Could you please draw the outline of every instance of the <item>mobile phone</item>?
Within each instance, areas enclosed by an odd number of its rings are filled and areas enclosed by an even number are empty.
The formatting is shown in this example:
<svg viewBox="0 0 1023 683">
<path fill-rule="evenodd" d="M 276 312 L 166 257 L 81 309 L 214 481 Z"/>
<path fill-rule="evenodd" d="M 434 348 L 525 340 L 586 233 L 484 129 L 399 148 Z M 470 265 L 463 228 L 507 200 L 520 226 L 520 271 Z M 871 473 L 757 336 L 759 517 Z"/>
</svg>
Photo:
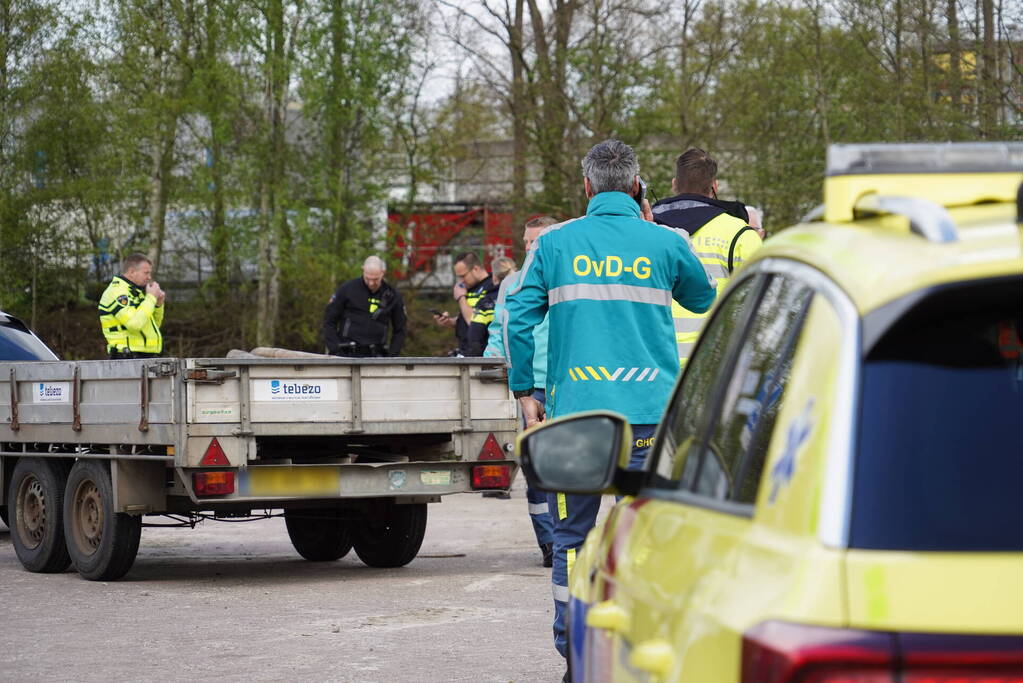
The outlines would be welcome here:
<svg viewBox="0 0 1023 683">
<path fill-rule="evenodd" d="M 647 192 L 647 185 L 641 177 L 637 175 L 637 178 L 639 186 L 639 190 L 634 197 L 635 201 L 642 207 L 642 203 L 646 196 Z"/>
<path fill-rule="evenodd" d="M 444 315 L 441 311 L 436 309 L 432 308 L 428 309 L 431 313 L 435 315 L 440 316 Z"/>
</svg>

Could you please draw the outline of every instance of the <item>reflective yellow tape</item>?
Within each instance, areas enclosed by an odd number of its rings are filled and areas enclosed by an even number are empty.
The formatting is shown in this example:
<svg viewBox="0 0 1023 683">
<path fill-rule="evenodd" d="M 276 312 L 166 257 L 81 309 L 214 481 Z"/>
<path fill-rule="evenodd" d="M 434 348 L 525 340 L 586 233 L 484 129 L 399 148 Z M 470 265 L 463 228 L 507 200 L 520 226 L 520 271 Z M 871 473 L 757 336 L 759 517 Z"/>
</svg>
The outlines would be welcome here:
<svg viewBox="0 0 1023 683">
<path fill-rule="evenodd" d="M 570 377 L 571 377 L 573 381 L 578 381 L 573 368 L 569 368 Z"/>
<path fill-rule="evenodd" d="M 601 378 L 594 368 L 591 366 L 586 366 L 586 370 L 591 374 L 593 378 L 597 380 L 601 380 Z"/>
<path fill-rule="evenodd" d="M 614 379 L 610 373 L 609 373 L 605 367 L 601 366 L 599 369 L 606 379 L 610 381 L 613 381 Z"/>
<path fill-rule="evenodd" d="M 570 579 L 572 573 L 576 558 L 576 549 L 572 548 L 566 550 L 567 564 L 567 575 Z"/>
<path fill-rule="evenodd" d="M 585 373 L 581 368 L 577 367 L 575 369 L 578 376 L 581 380 L 589 381 L 589 377 L 587 377 Z"/>
<path fill-rule="evenodd" d="M 559 519 L 563 519 L 567 518 L 567 500 L 565 494 L 561 493 L 557 493 L 557 499 L 558 511 Z"/>
</svg>

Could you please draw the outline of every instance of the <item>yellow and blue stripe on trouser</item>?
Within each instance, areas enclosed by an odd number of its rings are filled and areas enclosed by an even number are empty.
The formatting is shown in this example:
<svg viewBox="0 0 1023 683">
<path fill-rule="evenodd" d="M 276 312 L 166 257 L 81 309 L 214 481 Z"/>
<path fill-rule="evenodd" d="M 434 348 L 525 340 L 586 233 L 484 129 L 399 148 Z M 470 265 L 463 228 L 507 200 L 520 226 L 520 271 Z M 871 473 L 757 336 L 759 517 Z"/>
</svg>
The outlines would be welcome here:
<svg viewBox="0 0 1023 683">
<path fill-rule="evenodd" d="M 541 546 L 554 543 L 552 517 L 548 501 L 548 495 L 544 492 L 531 486 L 527 480 L 526 493 L 529 514 L 538 545 Z M 545 404 L 545 390 L 539 389 L 534 391 L 533 398 L 538 400 L 541 404 Z"/>
<path fill-rule="evenodd" d="M 553 626 L 555 646 L 561 655 L 567 657 L 568 648 L 565 621 L 569 598 L 568 577 L 573 568 L 576 553 L 595 524 L 601 501 L 600 495 L 581 495 L 557 493 L 547 493 L 547 500 L 553 524 L 554 552 L 552 575 L 552 587 L 555 604 L 555 616 Z M 632 425 L 633 435 L 633 445 L 630 469 L 637 470 L 642 468 L 651 446 L 656 425 Z M 574 636 L 583 637 L 584 630 L 576 627 L 573 631 Z"/>
</svg>

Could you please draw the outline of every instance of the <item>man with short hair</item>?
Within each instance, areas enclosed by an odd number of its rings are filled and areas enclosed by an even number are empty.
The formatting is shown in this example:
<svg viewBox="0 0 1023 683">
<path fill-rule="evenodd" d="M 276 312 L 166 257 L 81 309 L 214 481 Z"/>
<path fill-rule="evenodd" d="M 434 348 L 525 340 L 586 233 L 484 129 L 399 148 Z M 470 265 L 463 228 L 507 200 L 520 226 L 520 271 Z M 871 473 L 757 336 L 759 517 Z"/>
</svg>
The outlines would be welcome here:
<svg viewBox="0 0 1023 683">
<path fill-rule="evenodd" d="M 762 245 L 762 239 L 756 228 L 752 226 L 747 208 L 742 202 L 731 202 L 718 199 L 717 162 L 703 149 L 692 147 L 678 157 L 672 187 L 675 196 L 658 201 L 652 208 L 654 220 L 660 224 L 685 231 L 692 241 L 694 250 L 710 276 L 715 279 L 717 292 L 723 291 L 734 271 Z M 676 305 L 673 310 L 680 367 L 684 367 L 707 315 L 703 313 L 692 311 Z"/>
<path fill-rule="evenodd" d="M 134 253 L 123 259 L 122 274 L 114 277 L 101 296 L 98 307 L 101 327 L 106 341 L 108 357 L 112 359 L 130 359 L 158 357 L 162 352 L 162 335 L 160 329 L 164 316 L 165 293 L 156 281 L 152 280 L 152 261 L 142 253 Z"/>
<path fill-rule="evenodd" d="M 553 561 L 553 526 L 545 493 L 532 487 L 527 480 L 526 493 L 528 509 L 537 542 L 542 554 L 542 566 L 551 568 Z M 512 274 L 501 283 L 494 310 L 494 319 L 490 326 L 488 344 L 483 355 L 487 357 L 508 357 L 506 342 L 508 336 L 507 325 L 509 317 L 507 307 L 508 292 L 516 287 L 521 275 L 519 271 Z M 548 320 L 546 316 L 543 321 L 533 329 L 534 344 L 533 377 L 534 392 L 532 397 L 543 404 L 546 397 Z M 546 228 L 559 222 L 550 216 L 540 216 L 525 222 L 523 235 L 524 249 L 527 255 L 538 237 Z"/>
<path fill-rule="evenodd" d="M 400 355 L 406 336 L 406 311 L 401 294 L 384 280 L 385 264 L 379 257 L 372 255 L 365 259 L 362 270 L 362 276 L 348 281 L 339 286 L 329 301 L 324 314 L 323 333 L 329 353 L 347 357 L 383 357 Z M 389 325 L 391 329 L 390 343 L 387 338 Z"/>
<path fill-rule="evenodd" d="M 464 252 L 456 255 L 453 270 L 456 280 L 452 293 L 460 312 L 454 318 L 445 311 L 434 315 L 434 319 L 437 324 L 455 328 L 455 333 L 458 344 L 457 355 L 467 357 L 475 357 L 482 356 L 487 340 L 485 335 L 474 335 L 470 339 L 469 328 L 471 324 L 484 325 L 484 330 L 492 320 L 498 286 L 483 266 L 478 256 L 471 252 Z"/>
<path fill-rule="evenodd" d="M 542 232 L 527 257 L 518 286 L 508 294 L 508 343 L 511 361 L 510 383 L 529 427 L 547 417 L 555 417 L 595 409 L 612 409 L 624 414 L 633 427 L 632 467 L 642 466 L 679 369 L 675 348 L 670 304 L 673 299 L 693 310 L 705 311 L 715 298 L 713 285 L 685 239 L 676 232 L 641 219 L 639 165 L 632 147 L 614 139 L 593 146 L 583 160 L 583 186 L 589 201 L 586 216 L 554 225 Z M 552 577 L 555 606 L 554 634 L 556 649 L 566 657 L 565 613 L 568 599 L 568 576 L 575 554 L 595 522 L 601 497 L 550 493 L 548 503 L 554 526 L 554 562 Z M 546 316 L 549 320 L 546 408 L 533 398 L 535 383 L 533 372 L 536 344 L 533 332 Z"/>
</svg>

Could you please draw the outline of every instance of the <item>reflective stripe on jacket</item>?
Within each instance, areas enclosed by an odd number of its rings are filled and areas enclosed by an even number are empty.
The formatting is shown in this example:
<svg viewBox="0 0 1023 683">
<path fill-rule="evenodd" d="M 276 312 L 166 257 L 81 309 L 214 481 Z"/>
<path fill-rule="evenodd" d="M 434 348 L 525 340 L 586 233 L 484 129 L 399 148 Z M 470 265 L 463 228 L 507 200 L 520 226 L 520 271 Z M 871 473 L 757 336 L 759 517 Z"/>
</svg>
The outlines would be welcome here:
<svg viewBox="0 0 1023 683">
<path fill-rule="evenodd" d="M 162 353 L 162 335 L 159 328 L 163 320 L 165 307 L 156 305 L 157 300 L 155 296 L 120 276 L 115 276 L 101 296 L 98 308 L 100 315 L 100 324 L 107 343 L 107 351 L 126 351 L 146 353 Z"/>
<path fill-rule="evenodd" d="M 490 311 L 498 291 L 498 285 L 494 283 L 491 273 L 487 273 L 486 277 L 479 283 L 465 293 L 466 302 L 473 310 L 473 318 L 470 322 L 466 322 L 459 309 L 456 315 L 455 334 L 459 344 L 458 351 L 460 355 L 468 357 L 482 356 L 487 342 L 486 333 L 490 318 L 488 317 L 486 323 L 478 322 L 474 325 L 477 307 L 488 298 L 491 302 Z"/>
</svg>

